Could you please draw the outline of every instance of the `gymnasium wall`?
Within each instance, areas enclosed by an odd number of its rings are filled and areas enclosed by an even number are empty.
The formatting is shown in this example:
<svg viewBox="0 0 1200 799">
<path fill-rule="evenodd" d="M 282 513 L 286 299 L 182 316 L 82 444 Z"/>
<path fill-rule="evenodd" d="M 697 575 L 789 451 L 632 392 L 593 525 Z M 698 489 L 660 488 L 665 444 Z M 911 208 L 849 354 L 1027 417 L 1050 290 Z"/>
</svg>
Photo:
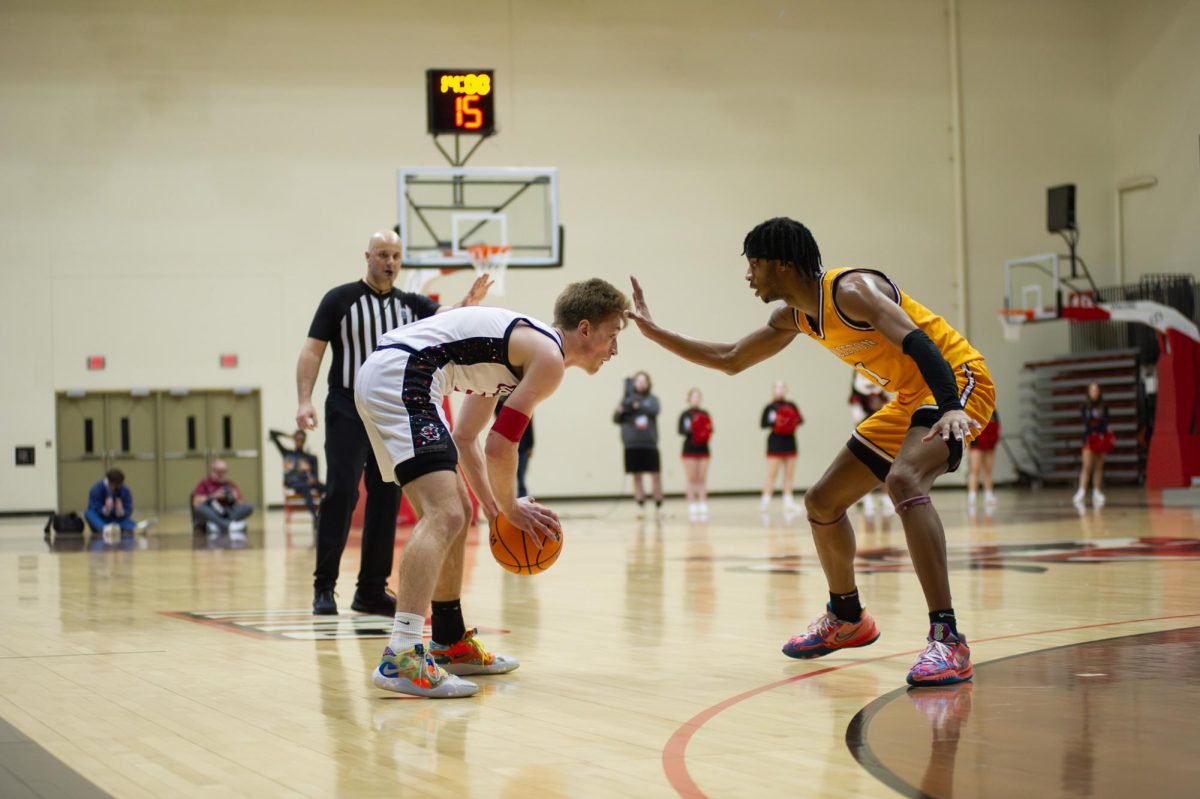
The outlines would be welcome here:
<svg viewBox="0 0 1200 799">
<path fill-rule="evenodd" d="M 295 357 L 322 292 L 361 275 L 368 234 L 395 223 L 394 168 L 442 161 L 424 131 L 423 70 L 432 66 L 496 68 L 500 135 L 480 148 L 471 165 L 546 165 L 560 168 L 568 263 L 562 271 L 509 273 L 504 305 L 545 318 L 564 283 L 598 274 L 623 285 L 631 272 L 642 280 L 656 319 L 701 337 L 729 341 L 765 322 L 768 311 L 745 289 L 741 239 L 754 223 L 781 213 L 802 219 L 814 230 L 828 264 L 883 268 L 923 302 L 965 328 L 991 361 L 1013 421 L 1019 361 L 1066 348 L 1066 330 L 1027 335 L 1018 348 L 1002 342 L 996 320 L 1003 259 L 1051 250 L 1057 239 L 1044 233 L 1044 188 L 1059 181 L 1079 183 L 1083 254 L 1105 282 L 1112 268 L 1113 181 L 1144 164 L 1183 181 L 1168 195 L 1195 215 L 1194 149 L 1166 144 L 1161 124 L 1124 119 L 1142 113 L 1195 131 L 1196 102 L 1185 112 L 1161 83 L 1188 59 L 1194 37 L 1167 24 L 1186 17 L 1194 34 L 1197 2 L 1102 6 L 1083 0 L 959 3 L 968 307 L 957 308 L 948 26 L 945 0 L 704 4 L 685 2 L 477 2 L 466 13 L 446 14 L 444 4 L 351 1 L 164 4 L 147 0 L 105 3 L 8 1 L 0 13 L 0 302 L 6 389 L 0 396 L 0 512 L 54 505 L 54 391 L 72 388 L 260 386 L 266 426 L 293 426 Z M 756 424 L 774 378 L 785 378 L 809 422 L 801 431 L 800 486 L 812 484 L 849 433 L 847 368 L 807 341 L 798 341 L 773 361 L 731 378 L 674 360 L 630 331 L 621 336 L 621 355 L 593 377 L 574 372 L 535 418 L 538 441 L 528 479 L 537 496 L 611 494 L 622 487 L 618 430 L 609 420 L 625 375 L 646 368 L 665 407 L 660 423 L 667 488 L 682 489 L 674 425 L 688 387 L 699 386 L 715 419 L 713 490 L 753 490 L 761 482 L 763 437 Z M 1196 251 L 1196 231 L 1138 208 L 1126 208 L 1126 253 L 1181 261 Z M 17 445 L 37 445 L 37 466 L 14 468 L 11 453 Z M 468 286 L 465 274 L 436 285 L 445 300 L 455 301 Z M 277 455 L 266 454 L 268 501 L 278 501 Z M 107 355 L 105 372 L 83 369 L 88 354 Z M 217 368 L 222 351 L 240 355 L 236 371 Z"/>
</svg>

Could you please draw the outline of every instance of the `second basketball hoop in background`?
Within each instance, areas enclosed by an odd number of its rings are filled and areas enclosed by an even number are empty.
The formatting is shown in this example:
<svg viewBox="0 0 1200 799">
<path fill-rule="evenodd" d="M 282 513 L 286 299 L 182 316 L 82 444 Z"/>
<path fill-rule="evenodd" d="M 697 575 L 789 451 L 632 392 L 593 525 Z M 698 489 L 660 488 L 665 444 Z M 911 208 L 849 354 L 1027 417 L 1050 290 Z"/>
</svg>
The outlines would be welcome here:
<svg viewBox="0 0 1200 799">
<path fill-rule="evenodd" d="M 512 255 L 512 247 L 507 245 L 476 245 L 468 248 L 470 259 L 476 275 L 488 275 L 493 281 L 491 293 L 498 296 L 504 296 L 504 280 Z"/>
</svg>

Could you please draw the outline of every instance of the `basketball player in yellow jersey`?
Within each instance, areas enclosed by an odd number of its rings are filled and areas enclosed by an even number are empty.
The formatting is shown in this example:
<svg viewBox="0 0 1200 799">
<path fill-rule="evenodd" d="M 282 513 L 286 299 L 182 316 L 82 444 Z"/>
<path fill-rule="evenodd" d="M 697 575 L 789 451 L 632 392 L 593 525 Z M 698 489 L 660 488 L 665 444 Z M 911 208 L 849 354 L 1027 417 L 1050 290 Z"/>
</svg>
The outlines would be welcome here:
<svg viewBox="0 0 1200 799">
<path fill-rule="evenodd" d="M 768 324 L 732 344 L 704 343 L 658 326 L 653 320 L 637 280 L 633 279 L 634 310 L 626 312 L 646 337 L 694 363 L 734 374 L 778 353 L 800 333 L 810 337 L 896 397 L 859 426 L 822 477 L 804 496 L 817 550 L 830 590 L 830 601 L 821 617 L 785 644 L 783 652 L 793 658 L 817 658 L 839 649 L 866 646 L 880 637 L 874 621 L 860 603 L 853 566 L 857 544 L 846 510 L 883 482 L 902 521 L 911 558 L 927 602 L 931 624 L 926 648 L 906 678 L 912 686 L 944 685 L 970 680 L 973 673 L 966 638 L 959 632 L 951 600 L 944 530 L 928 494 L 936 477 L 958 467 L 965 442 L 991 418 L 995 392 L 983 358 L 952 326 L 905 294 L 881 272 L 852 269 L 823 271 L 818 246 L 806 226 L 787 218 L 773 218 L 755 227 L 745 238 L 746 281 L 762 302 L 784 301 L 772 311 Z"/>
</svg>

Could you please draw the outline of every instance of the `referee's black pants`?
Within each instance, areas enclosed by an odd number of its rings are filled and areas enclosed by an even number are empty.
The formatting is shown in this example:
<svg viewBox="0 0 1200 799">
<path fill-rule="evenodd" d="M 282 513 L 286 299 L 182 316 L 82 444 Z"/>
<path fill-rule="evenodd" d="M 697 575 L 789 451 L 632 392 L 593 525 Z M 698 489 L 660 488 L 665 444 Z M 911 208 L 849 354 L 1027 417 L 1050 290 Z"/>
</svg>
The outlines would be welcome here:
<svg viewBox="0 0 1200 799">
<path fill-rule="evenodd" d="M 397 516 L 401 493 L 398 485 L 383 481 L 362 421 L 358 414 L 352 393 L 332 388 L 325 403 L 325 453 L 327 466 L 326 493 L 319 512 L 314 590 L 333 590 L 338 579 L 340 562 L 347 540 L 352 514 L 358 500 L 358 484 L 365 471 L 366 498 L 358 588 L 364 594 L 382 593 L 392 570 Z"/>
</svg>

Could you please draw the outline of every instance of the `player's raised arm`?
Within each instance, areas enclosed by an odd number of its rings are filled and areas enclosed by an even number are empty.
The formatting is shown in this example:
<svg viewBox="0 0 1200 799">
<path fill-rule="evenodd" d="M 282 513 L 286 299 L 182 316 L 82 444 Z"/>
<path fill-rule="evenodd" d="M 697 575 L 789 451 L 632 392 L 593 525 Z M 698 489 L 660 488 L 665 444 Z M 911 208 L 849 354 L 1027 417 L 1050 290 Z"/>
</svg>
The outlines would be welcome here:
<svg viewBox="0 0 1200 799">
<path fill-rule="evenodd" d="M 914 361 L 937 402 L 942 415 L 923 440 L 929 441 L 937 435 L 948 441 L 951 436 L 960 441 L 970 437 L 972 428 L 981 426 L 963 411 L 953 370 L 937 346 L 900 306 L 891 293 L 892 289 L 878 276 L 860 273 L 848 276 L 839 287 L 837 298 L 838 307 L 850 318 L 870 325 Z"/>
<path fill-rule="evenodd" d="M 636 278 L 631 277 L 633 289 L 633 309 L 625 312 L 626 317 L 634 321 L 644 336 L 670 351 L 694 363 L 732 375 L 758 363 L 779 352 L 791 342 L 798 332 L 793 324 L 791 308 L 780 306 L 773 312 L 767 325 L 756 330 L 734 343 L 718 343 L 701 341 L 662 327 L 654 322 L 648 308 L 643 291 Z"/>
</svg>

